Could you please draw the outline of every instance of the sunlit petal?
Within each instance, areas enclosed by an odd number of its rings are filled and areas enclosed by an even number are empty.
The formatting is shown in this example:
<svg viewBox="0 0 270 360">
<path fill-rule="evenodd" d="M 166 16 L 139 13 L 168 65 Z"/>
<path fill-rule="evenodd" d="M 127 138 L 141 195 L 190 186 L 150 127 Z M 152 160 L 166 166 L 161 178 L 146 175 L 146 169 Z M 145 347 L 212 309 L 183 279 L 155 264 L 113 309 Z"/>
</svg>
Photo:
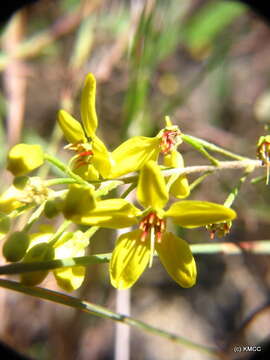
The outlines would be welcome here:
<svg viewBox="0 0 270 360">
<path fill-rule="evenodd" d="M 68 143 L 73 144 L 86 142 L 86 138 L 82 127 L 80 123 L 67 112 L 64 110 L 60 110 L 58 113 L 58 117 L 57 119 L 60 126 Z"/>
<path fill-rule="evenodd" d="M 185 288 L 191 287 L 195 284 L 196 280 L 197 271 L 196 270 L 196 264 L 188 244 L 187 242 L 171 233 L 165 233 L 162 239 L 161 243 L 156 243 L 156 249 L 159 255 L 160 260 L 167 271 L 172 278 L 181 286 Z"/>
<path fill-rule="evenodd" d="M 130 288 L 139 278 L 149 262 L 150 252 L 149 242 L 143 242 L 139 240 L 141 232 L 140 230 L 136 230 L 131 232 L 121 235 L 118 240 L 115 248 L 113 252 L 111 261 L 110 262 L 110 276 L 111 282 L 113 286 L 119 289 L 123 289 Z"/>
<path fill-rule="evenodd" d="M 123 143 L 112 152 L 112 157 L 115 162 L 115 165 L 110 176 L 112 178 L 118 177 L 131 172 L 139 170 L 147 161 L 152 160 L 156 160 L 160 151 L 159 147 L 160 139 L 140 136 L 136 136 L 131 138 Z"/>
<path fill-rule="evenodd" d="M 162 209 L 168 200 L 168 194 L 164 177 L 163 177 L 159 167 L 155 161 L 148 161 L 143 167 L 140 172 L 138 183 L 137 192 L 137 197 L 139 202 L 145 207 L 150 207 L 157 210 Z"/>
<path fill-rule="evenodd" d="M 95 103 L 96 95 L 96 82 L 95 78 L 93 74 L 89 73 L 86 78 L 85 80 L 84 87 L 82 92 L 81 101 L 81 117 L 86 134 L 88 136 L 92 138 L 95 134 L 96 129 L 98 125 L 98 121 L 96 113 Z"/>
<path fill-rule="evenodd" d="M 203 201 L 197 201 L 187 200 L 185 201 L 177 202 L 173 204 L 165 214 L 166 217 L 172 217 L 175 223 L 181 226 L 190 228 L 195 227 L 204 226 L 209 224 L 218 223 L 224 221 L 233 220 L 236 216 L 235 211 L 222 205 L 214 203 Z"/>
<path fill-rule="evenodd" d="M 188 180 L 186 176 L 185 175 L 181 175 L 173 174 L 169 179 L 168 183 L 169 182 L 171 183 L 169 191 L 173 196 L 180 199 L 189 196 L 190 192 L 190 190 Z M 182 156 L 178 151 L 174 150 L 169 154 L 164 156 L 164 165 L 168 167 L 179 168 L 183 168 L 184 166 L 184 161 Z"/>
<path fill-rule="evenodd" d="M 94 136 L 92 140 L 92 144 L 93 154 L 92 163 L 93 165 L 104 178 L 107 178 L 111 172 L 113 161 L 110 154 L 107 149 L 103 142 L 96 136 Z"/>
<path fill-rule="evenodd" d="M 96 203 L 96 207 L 92 210 L 83 214 L 77 216 L 73 216 L 72 219 L 75 223 L 92 226 L 98 226 L 112 228 L 122 228 L 131 226 L 137 223 L 137 216 L 141 214 L 140 210 L 127 201 L 123 199 L 109 199 L 107 200 L 101 200 Z"/>
</svg>

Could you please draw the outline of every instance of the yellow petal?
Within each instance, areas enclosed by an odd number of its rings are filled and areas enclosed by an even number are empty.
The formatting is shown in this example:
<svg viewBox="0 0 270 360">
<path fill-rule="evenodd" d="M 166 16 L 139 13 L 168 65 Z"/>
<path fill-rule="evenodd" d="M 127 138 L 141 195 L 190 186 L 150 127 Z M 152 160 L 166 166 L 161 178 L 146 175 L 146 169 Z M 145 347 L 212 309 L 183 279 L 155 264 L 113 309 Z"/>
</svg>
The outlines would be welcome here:
<svg viewBox="0 0 270 360">
<path fill-rule="evenodd" d="M 137 197 L 139 202 L 146 208 L 150 207 L 156 210 L 162 209 L 168 200 L 168 192 L 166 188 L 166 184 L 159 167 L 155 161 L 151 160 L 144 165 L 140 172 L 138 183 L 137 192 Z"/>
<path fill-rule="evenodd" d="M 141 232 L 140 230 L 137 230 L 121 235 L 118 240 L 114 249 L 110 263 L 110 276 L 111 282 L 113 286 L 119 289 L 126 289 L 131 287 L 138 279 L 142 273 L 145 269 L 149 262 L 150 254 L 150 248 L 149 241 L 143 242 L 139 239 Z"/>
<path fill-rule="evenodd" d="M 72 219 L 75 223 L 92 226 L 98 226 L 112 228 L 122 228 L 131 226 L 137 223 L 137 219 L 136 216 L 140 215 L 141 211 L 127 201 L 123 199 L 109 199 L 96 202 L 96 207 L 92 210 L 86 213 L 77 216 L 73 216 Z"/>
<path fill-rule="evenodd" d="M 99 173 L 98 171 L 93 165 L 89 164 L 85 164 L 78 166 L 75 161 L 75 163 L 73 163 L 71 167 L 73 172 L 78 175 L 84 179 L 88 181 L 95 181 L 99 179 Z M 77 158 L 76 156 L 75 158 Z"/>
<path fill-rule="evenodd" d="M 85 267 L 79 266 L 75 267 L 71 267 L 54 270 L 54 276 L 56 280 L 59 287 L 68 292 L 71 292 L 79 288 L 82 284 L 84 280 L 86 272 Z"/>
<path fill-rule="evenodd" d="M 75 119 L 67 112 L 64 110 L 60 110 L 58 113 L 58 117 L 57 119 L 60 126 L 68 143 L 74 144 L 79 143 L 83 143 L 87 141 L 82 127 L 80 123 Z"/>
<path fill-rule="evenodd" d="M 189 196 L 190 192 L 189 184 L 186 176 L 184 175 L 174 175 L 176 174 L 172 175 L 168 181 L 171 185 L 170 186 L 169 193 L 176 197 L 180 199 Z M 184 161 L 182 156 L 178 151 L 174 150 L 169 154 L 164 156 L 164 165 L 168 167 L 179 168 L 183 168 L 184 166 Z"/>
<path fill-rule="evenodd" d="M 55 259 L 63 259 L 73 257 L 81 256 L 85 255 L 85 249 L 89 244 L 89 238 L 84 233 L 80 231 L 76 231 L 75 233 L 67 233 L 58 240 L 55 245 Z M 85 277 L 85 268 L 81 266 L 74 267 L 62 268 L 54 270 L 54 276 L 59 286 L 66 291 L 70 292 L 75 290 L 80 287 Z"/>
<path fill-rule="evenodd" d="M 93 189 L 89 187 L 76 184 L 71 184 L 69 189 L 64 201 L 62 210 L 64 215 L 67 219 L 71 219 L 75 216 L 84 214 L 90 210 L 95 207 L 96 203 L 95 198 L 95 194 Z"/>
<path fill-rule="evenodd" d="M 140 136 L 136 136 L 131 138 L 123 143 L 112 152 L 112 157 L 115 162 L 115 165 L 110 176 L 112 178 L 118 177 L 133 171 L 138 171 L 147 161 L 152 160 L 156 160 L 158 156 L 160 149 L 159 150 L 160 139 Z"/>
<path fill-rule="evenodd" d="M 222 205 L 214 203 L 203 201 L 196 201 L 188 200 L 174 203 L 165 214 L 166 217 L 172 217 L 174 222 L 179 225 L 184 227 L 191 228 L 195 227 L 204 226 L 210 224 L 218 223 L 224 221 L 233 220 L 236 216 L 235 211 Z"/>
<path fill-rule="evenodd" d="M 39 167 L 43 164 L 44 160 L 44 154 L 42 149 L 40 145 L 20 144 L 16 144 L 9 152 L 7 162 L 7 169 L 12 172 L 13 176 L 19 176 L 24 175 Z"/>
<path fill-rule="evenodd" d="M 195 284 L 196 280 L 197 271 L 196 270 L 196 264 L 188 244 L 187 242 L 171 233 L 165 233 L 162 239 L 161 243 L 156 243 L 155 247 L 159 255 L 160 260 L 167 271 L 172 278 L 181 286 L 185 288 L 191 287 Z"/>
<path fill-rule="evenodd" d="M 89 73 L 86 78 L 85 80 L 84 87 L 82 92 L 81 101 L 81 117 L 86 134 L 88 136 L 92 138 L 95 134 L 95 133 L 98 123 L 95 106 L 96 90 L 96 82 L 95 78 L 93 74 Z"/>
<path fill-rule="evenodd" d="M 0 212 L 6 214 L 8 214 L 14 210 L 24 205 L 26 204 L 19 199 L 24 199 L 24 195 L 23 191 L 19 190 L 14 186 L 11 186 L 1 195 L 0 200 Z"/>
<path fill-rule="evenodd" d="M 93 135 L 92 144 L 93 154 L 92 163 L 93 165 L 98 171 L 102 176 L 103 178 L 107 178 L 109 175 L 111 171 L 112 167 L 112 162 L 111 155 L 104 144 L 98 137 L 94 136 Z"/>
</svg>

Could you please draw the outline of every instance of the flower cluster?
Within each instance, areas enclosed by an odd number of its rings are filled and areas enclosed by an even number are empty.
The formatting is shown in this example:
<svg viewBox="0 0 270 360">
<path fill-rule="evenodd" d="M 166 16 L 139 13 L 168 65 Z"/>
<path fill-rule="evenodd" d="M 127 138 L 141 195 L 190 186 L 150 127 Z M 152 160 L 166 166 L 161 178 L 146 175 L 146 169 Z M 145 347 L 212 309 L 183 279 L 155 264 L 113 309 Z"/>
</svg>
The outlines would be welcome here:
<svg viewBox="0 0 270 360">
<path fill-rule="evenodd" d="M 114 229 L 135 227 L 118 237 L 110 261 L 109 270 L 111 282 L 114 287 L 121 289 L 129 288 L 136 282 L 147 266 L 151 266 L 156 253 L 170 276 L 181 286 L 186 288 L 194 285 L 196 281 L 196 264 L 187 242 L 169 231 L 169 219 L 175 224 L 185 228 L 208 227 L 214 231 L 222 224 L 230 223 L 237 215 L 233 210 L 222 205 L 205 201 L 183 200 L 191 194 L 187 177 L 176 173 L 165 178 L 163 170 L 170 168 L 184 168 L 184 160 L 178 148 L 182 141 L 180 130 L 166 117 L 166 126 L 154 137 L 134 136 L 110 152 L 97 134 L 98 120 L 95 107 L 96 81 L 92 73 L 87 75 L 81 97 L 81 123 L 63 109 L 59 111 L 57 120 L 68 143 L 66 149 L 75 152 L 67 166 L 56 160 L 52 161 L 70 176 L 68 189 L 50 190 L 49 185 L 62 183 L 42 180 L 38 177 L 26 177 L 28 173 L 40 167 L 46 160 L 51 161 L 51 157 L 43 151 L 39 145 L 18 144 L 9 151 L 7 168 L 16 176 L 13 184 L 0 198 L 0 229 L 4 233 L 9 230 L 8 221 L 27 210 L 37 208 L 38 214 L 34 220 L 39 219 L 42 214 L 50 218 L 62 213 L 67 223 L 87 227 L 86 233 L 79 230 L 55 232 L 52 228 L 46 228 L 35 233 L 30 233 L 33 222 L 33 214 L 22 230 L 9 235 L 4 244 L 3 253 L 8 261 L 34 262 L 73 257 L 84 255 L 89 242 L 89 231 L 93 227 L 101 227 Z M 72 291 L 80 286 L 85 276 L 85 268 L 76 266 L 61 268 L 53 271 L 59 286 L 68 291 Z M 107 196 L 114 187 L 122 184 L 123 176 L 135 172 L 139 174 L 133 178 L 137 200 L 136 205 L 125 199 Z M 49 274 L 46 270 L 23 274 L 21 281 L 28 285 L 37 285 Z"/>
</svg>

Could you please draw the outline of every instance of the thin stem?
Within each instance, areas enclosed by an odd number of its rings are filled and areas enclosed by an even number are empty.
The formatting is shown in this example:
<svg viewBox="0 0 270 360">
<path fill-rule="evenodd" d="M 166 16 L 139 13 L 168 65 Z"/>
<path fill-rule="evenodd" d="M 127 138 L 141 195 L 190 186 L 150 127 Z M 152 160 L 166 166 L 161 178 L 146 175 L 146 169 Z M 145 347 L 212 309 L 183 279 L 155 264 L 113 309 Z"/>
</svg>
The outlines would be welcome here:
<svg viewBox="0 0 270 360">
<path fill-rule="evenodd" d="M 68 175 L 72 178 L 78 183 L 84 185 L 91 186 L 91 187 L 93 186 L 70 170 L 71 169 L 67 166 L 57 158 L 53 156 L 46 153 L 44 156 L 45 160 L 46 160 Z"/>
<path fill-rule="evenodd" d="M 233 170 L 234 169 L 245 169 L 249 167 L 258 168 L 264 168 L 260 160 L 246 159 L 245 160 L 233 161 L 220 161 L 218 166 L 208 165 L 200 165 L 192 166 L 181 168 L 174 168 L 166 170 L 162 170 L 164 176 L 167 177 L 173 174 L 184 175 L 195 173 L 206 172 L 215 172 L 229 169 Z M 118 178 L 125 183 L 131 183 L 137 181 L 138 175 L 129 176 Z"/>
<path fill-rule="evenodd" d="M 54 179 L 53 179 L 45 181 L 45 184 L 47 187 L 56 185 L 69 184 L 77 183 L 78 182 L 74 179 L 68 178 L 56 178 Z"/>
<path fill-rule="evenodd" d="M 24 231 L 27 232 L 29 231 L 35 222 L 39 219 L 41 215 L 44 210 L 45 202 L 43 202 L 34 212 L 30 217 L 25 226 L 24 227 Z"/>
<path fill-rule="evenodd" d="M 206 148 L 199 139 L 196 138 L 188 135 L 182 134 L 181 137 L 183 140 L 184 141 L 193 147 L 209 160 L 214 166 L 218 166 L 219 165 L 219 161 L 207 152 L 205 148 Z"/>
<path fill-rule="evenodd" d="M 197 146 L 201 145 L 204 148 L 214 152 L 218 153 L 227 157 L 234 158 L 232 159 L 239 160 L 244 160 L 248 158 L 246 157 L 244 157 L 229 151 L 225 149 L 206 141 L 201 139 L 194 136 L 189 135 L 185 134 L 182 134 L 181 137 L 183 141 L 193 146 L 196 144 Z"/>
<path fill-rule="evenodd" d="M 39 262 L 25 263 L 14 263 L 2 266 L 0 266 L 0 275 L 19 274 L 26 272 L 45 270 L 52 270 L 60 268 L 79 266 L 87 266 L 102 263 L 108 263 L 111 258 L 111 253 L 106 253 L 104 254 L 99 254 L 86 256 L 52 260 Z M 215 254 L 220 253 L 230 255 L 241 254 L 243 251 L 258 255 L 266 254 L 270 254 L 270 240 L 262 240 L 260 241 L 255 241 L 234 243 L 230 242 L 220 242 L 212 243 L 194 244 L 190 245 L 191 251 L 195 254 Z M 91 229 L 92 233 L 96 227 L 92 227 Z"/>
<path fill-rule="evenodd" d="M 242 185 L 246 180 L 249 174 L 252 170 L 253 169 L 248 169 L 245 173 L 239 180 L 237 184 L 232 190 L 228 196 L 224 203 L 224 206 L 229 207 L 231 207 L 237 196 Z"/>
<path fill-rule="evenodd" d="M 131 192 L 136 188 L 137 184 L 135 181 L 134 183 L 130 183 L 132 184 L 122 193 L 120 197 L 122 198 L 126 198 L 130 193 Z"/>
<path fill-rule="evenodd" d="M 40 298 L 70 307 L 79 309 L 91 315 L 97 316 L 106 319 L 108 319 L 126 324 L 145 331 L 154 335 L 160 336 L 169 340 L 197 351 L 220 359 L 224 358 L 221 352 L 216 349 L 195 343 L 183 337 L 152 326 L 135 318 L 114 312 L 102 306 L 87 302 L 65 294 L 39 287 L 28 287 L 14 281 L 4 279 L 0 279 L 0 286 L 12 290 L 32 296 Z"/>
<path fill-rule="evenodd" d="M 193 181 L 189 187 L 190 188 L 190 192 L 192 191 L 203 182 L 204 179 L 210 175 L 213 172 L 209 171 L 207 172 L 206 172 L 202 175 L 197 178 L 197 179 Z"/>
</svg>

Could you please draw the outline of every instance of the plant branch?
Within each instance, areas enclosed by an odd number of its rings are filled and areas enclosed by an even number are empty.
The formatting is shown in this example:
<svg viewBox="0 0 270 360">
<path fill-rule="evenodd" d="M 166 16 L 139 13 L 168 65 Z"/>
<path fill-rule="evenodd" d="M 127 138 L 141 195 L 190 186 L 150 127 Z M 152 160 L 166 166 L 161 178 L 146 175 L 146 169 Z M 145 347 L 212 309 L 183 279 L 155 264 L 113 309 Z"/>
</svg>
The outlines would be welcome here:
<svg viewBox="0 0 270 360">
<path fill-rule="evenodd" d="M 108 263 L 111 257 L 111 253 L 106 253 L 100 254 L 86 256 L 52 260 L 48 261 L 25 263 L 16 263 L 0 266 L 0 275 L 20 274 L 26 272 L 46 270 L 52 270 L 60 268 L 79 266 L 87 266 L 100 263 Z M 260 241 L 255 241 L 234 243 L 230 242 L 220 242 L 212 243 L 194 244 L 190 245 L 191 251 L 195 254 L 212 254 L 220 253 L 230 255 L 241 254 L 243 251 L 259 255 L 262 254 L 270 254 L 270 240 L 262 240 Z M 96 227 L 92 227 L 88 234 L 90 237 L 97 229 Z"/>
<path fill-rule="evenodd" d="M 14 281 L 4 279 L 0 279 L 0 286 L 12 290 L 32 296 L 40 298 L 70 307 L 82 310 L 90 315 L 92 315 L 126 324 L 145 331 L 154 335 L 157 335 L 184 346 L 197 351 L 201 353 L 205 353 L 213 357 L 221 359 L 224 358 L 220 352 L 216 349 L 195 343 L 183 337 L 152 326 L 148 324 L 129 316 L 128 316 L 114 312 L 104 307 L 88 302 L 76 298 L 65 294 L 39 287 L 28 287 Z"/>
</svg>

